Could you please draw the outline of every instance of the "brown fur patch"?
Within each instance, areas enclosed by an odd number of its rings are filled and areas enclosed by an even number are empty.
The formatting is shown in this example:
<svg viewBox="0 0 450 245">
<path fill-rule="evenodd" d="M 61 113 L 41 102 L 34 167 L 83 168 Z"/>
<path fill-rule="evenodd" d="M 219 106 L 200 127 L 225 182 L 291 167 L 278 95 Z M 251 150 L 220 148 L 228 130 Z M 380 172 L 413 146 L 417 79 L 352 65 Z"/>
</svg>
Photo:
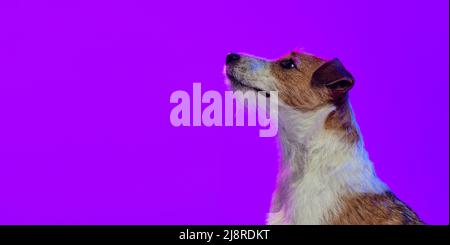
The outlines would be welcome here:
<svg viewBox="0 0 450 245">
<path fill-rule="evenodd" d="M 414 211 L 401 201 L 391 192 L 386 192 L 382 194 L 360 194 L 346 197 L 340 200 L 342 207 L 341 211 L 331 219 L 330 224 L 341 225 L 419 225 L 423 223 Z"/>
<path fill-rule="evenodd" d="M 323 65 L 326 61 L 311 55 L 294 52 L 272 63 L 271 68 L 271 73 L 278 80 L 277 85 L 280 98 L 283 102 L 292 107 L 301 110 L 314 110 L 321 106 L 333 102 L 336 106 L 336 111 L 331 112 L 326 121 L 325 128 L 329 130 L 333 130 L 342 135 L 342 139 L 350 143 L 356 143 L 360 138 L 357 128 L 353 121 L 353 115 L 346 95 L 336 102 L 327 88 L 313 87 L 311 83 L 311 79 L 313 74 L 319 67 Z M 291 58 L 298 58 L 300 63 L 296 69 L 284 69 L 279 65 L 279 61 Z"/>
<path fill-rule="evenodd" d="M 327 103 L 330 98 L 329 92 L 323 88 L 313 88 L 311 85 L 311 81 L 312 75 L 325 61 L 313 56 L 304 54 L 293 53 L 280 59 L 277 61 L 271 63 L 271 73 L 278 80 L 277 87 L 280 99 L 289 106 L 302 110 L 313 110 Z M 297 58 L 301 61 L 296 69 L 283 69 L 280 65 L 280 61 L 289 58 Z"/>
<path fill-rule="evenodd" d="M 360 139 L 360 136 L 356 125 L 354 121 L 352 110 L 347 100 L 342 104 L 336 106 L 336 110 L 330 113 L 325 122 L 325 129 L 332 130 L 341 135 L 343 140 L 351 144 L 357 143 Z"/>
</svg>

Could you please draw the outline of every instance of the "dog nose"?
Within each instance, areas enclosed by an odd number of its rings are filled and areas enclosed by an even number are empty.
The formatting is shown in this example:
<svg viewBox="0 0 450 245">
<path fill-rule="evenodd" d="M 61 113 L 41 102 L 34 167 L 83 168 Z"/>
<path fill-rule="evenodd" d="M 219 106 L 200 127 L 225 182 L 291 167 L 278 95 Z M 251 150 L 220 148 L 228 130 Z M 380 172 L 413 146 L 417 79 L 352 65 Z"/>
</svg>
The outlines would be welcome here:
<svg viewBox="0 0 450 245">
<path fill-rule="evenodd" d="M 226 60 L 226 65 L 233 64 L 239 61 L 240 60 L 240 56 L 237 54 L 231 53 L 227 55 Z"/>
</svg>

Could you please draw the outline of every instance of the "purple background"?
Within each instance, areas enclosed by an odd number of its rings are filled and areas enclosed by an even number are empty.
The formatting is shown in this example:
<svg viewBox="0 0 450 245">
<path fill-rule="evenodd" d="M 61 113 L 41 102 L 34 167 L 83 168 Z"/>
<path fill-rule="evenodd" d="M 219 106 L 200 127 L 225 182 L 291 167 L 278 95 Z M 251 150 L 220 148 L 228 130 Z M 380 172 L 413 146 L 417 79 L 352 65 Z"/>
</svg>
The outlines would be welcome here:
<svg viewBox="0 0 450 245">
<path fill-rule="evenodd" d="M 245 52 L 274 59 L 297 47 L 326 58 L 339 57 L 357 79 L 351 98 L 366 144 L 379 176 L 386 181 L 397 195 L 415 209 L 427 223 L 448 224 L 449 108 L 448 1 L 378 1 L 374 4 L 363 1 L 336 1 L 209 1 L 182 3 L 165 1 L 54 1 L 0 1 L 0 224 L 263 224 L 268 210 L 278 165 L 277 138 L 258 138 L 258 127 L 172 127 L 169 120 L 170 111 L 174 105 L 169 103 L 169 96 L 175 89 L 191 91 L 193 82 L 201 82 L 203 89 L 226 90 L 222 73 L 227 52 Z"/>
</svg>

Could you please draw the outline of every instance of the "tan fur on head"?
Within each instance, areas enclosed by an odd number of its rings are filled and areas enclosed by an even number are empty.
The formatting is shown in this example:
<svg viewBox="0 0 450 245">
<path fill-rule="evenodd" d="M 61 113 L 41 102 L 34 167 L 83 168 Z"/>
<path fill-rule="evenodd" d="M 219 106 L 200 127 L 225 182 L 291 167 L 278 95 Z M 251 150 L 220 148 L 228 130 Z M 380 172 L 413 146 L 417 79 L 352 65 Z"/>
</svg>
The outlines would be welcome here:
<svg viewBox="0 0 450 245">
<path fill-rule="evenodd" d="M 227 64 L 226 69 L 226 74 L 234 88 L 240 88 L 244 87 L 259 90 L 277 90 L 280 98 L 285 104 L 294 109 L 302 111 L 312 111 L 329 104 L 339 105 L 347 100 L 347 92 L 353 85 L 353 78 L 345 69 L 338 59 L 334 59 L 328 61 L 309 54 L 293 52 L 288 55 L 273 61 L 266 60 L 248 55 L 239 55 L 233 54 L 236 60 Z"/>
<path fill-rule="evenodd" d="M 287 105 L 300 110 L 313 110 L 328 103 L 330 99 L 330 95 L 328 90 L 323 88 L 313 88 L 311 85 L 311 79 L 313 74 L 319 67 L 325 63 L 325 61 L 311 55 L 301 54 L 294 52 L 276 61 L 271 64 L 271 73 L 278 81 L 277 85 L 279 96 Z M 280 66 L 280 62 L 287 59 L 294 59 L 297 64 L 297 68 L 288 70 L 284 69 Z"/>
<path fill-rule="evenodd" d="M 342 136 L 342 139 L 355 144 L 359 139 L 358 129 L 354 124 L 350 106 L 348 103 L 348 98 L 346 93 L 337 95 L 329 88 L 325 86 L 314 86 L 312 83 L 314 73 L 328 62 L 312 55 L 294 52 L 271 63 L 271 74 L 276 78 L 279 95 L 283 102 L 292 107 L 299 110 L 308 111 L 314 110 L 329 103 L 336 105 L 336 110 L 330 113 L 326 121 L 325 128 L 336 132 Z M 296 69 L 285 70 L 280 66 L 280 62 L 289 59 L 293 59 L 297 64 Z"/>
</svg>

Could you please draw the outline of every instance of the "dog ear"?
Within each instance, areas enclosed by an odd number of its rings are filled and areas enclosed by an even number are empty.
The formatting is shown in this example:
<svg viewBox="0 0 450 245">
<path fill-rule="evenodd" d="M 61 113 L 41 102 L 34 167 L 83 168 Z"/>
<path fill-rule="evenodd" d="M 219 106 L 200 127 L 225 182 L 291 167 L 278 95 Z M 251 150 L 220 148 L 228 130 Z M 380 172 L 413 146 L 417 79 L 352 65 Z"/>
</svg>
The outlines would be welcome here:
<svg viewBox="0 0 450 245">
<path fill-rule="evenodd" d="M 311 81 L 312 86 L 317 87 L 325 87 L 329 89 L 332 93 L 332 97 L 336 99 L 344 97 L 347 93 L 354 85 L 354 79 L 352 75 L 346 70 L 341 62 L 337 58 L 327 62 L 321 66 L 313 73 Z"/>
</svg>

